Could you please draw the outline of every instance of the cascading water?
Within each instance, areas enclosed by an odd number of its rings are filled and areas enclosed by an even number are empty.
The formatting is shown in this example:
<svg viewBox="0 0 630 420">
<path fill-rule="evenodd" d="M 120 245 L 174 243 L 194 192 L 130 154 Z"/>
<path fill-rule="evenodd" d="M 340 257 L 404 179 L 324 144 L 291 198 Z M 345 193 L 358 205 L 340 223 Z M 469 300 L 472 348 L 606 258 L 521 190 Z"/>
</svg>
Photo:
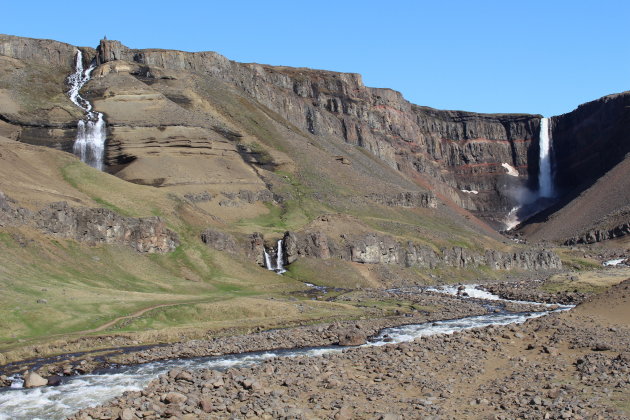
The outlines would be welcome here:
<svg viewBox="0 0 630 420">
<path fill-rule="evenodd" d="M 542 118 L 540 124 L 539 147 L 540 151 L 539 154 L 539 191 L 538 193 L 539 197 L 554 197 L 554 190 L 551 166 L 551 145 L 549 131 L 549 122 L 548 118 Z"/>
<path fill-rule="evenodd" d="M 271 262 L 271 258 L 269 254 L 266 250 L 264 250 L 264 254 L 265 266 L 267 269 L 272 271 L 274 270 L 273 266 Z"/>
<path fill-rule="evenodd" d="M 281 238 L 277 244 L 277 254 L 276 267 L 276 271 L 279 275 L 287 271 L 284 268 L 283 246 L 283 242 Z"/>
<path fill-rule="evenodd" d="M 91 103 L 80 95 L 80 90 L 90 79 L 91 74 L 95 67 L 94 64 L 84 70 L 83 63 L 82 52 L 78 49 L 76 56 L 75 72 L 68 77 L 68 83 L 70 87 L 68 94 L 71 101 L 86 113 L 85 118 L 78 122 L 77 136 L 73 148 L 74 154 L 79 157 L 82 161 L 99 170 L 103 170 L 103 161 L 104 149 L 106 138 L 106 128 L 102 113 L 94 112 Z"/>
<path fill-rule="evenodd" d="M 286 272 L 286 269 L 284 267 L 283 244 L 282 238 L 277 242 L 276 261 L 275 266 L 272 262 L 271 256 L 266 249 L 263 250 L 264 254 L 265 266 L 268 270 L 273 271 L 279 274 L 282 274 Z"/>
</svg>

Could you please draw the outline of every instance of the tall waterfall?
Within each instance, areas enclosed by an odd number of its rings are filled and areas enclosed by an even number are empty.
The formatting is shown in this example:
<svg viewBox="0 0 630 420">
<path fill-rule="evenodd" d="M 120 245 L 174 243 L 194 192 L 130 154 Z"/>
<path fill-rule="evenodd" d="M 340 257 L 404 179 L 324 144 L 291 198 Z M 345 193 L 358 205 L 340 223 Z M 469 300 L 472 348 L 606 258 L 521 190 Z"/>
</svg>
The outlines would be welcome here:
<svg viewBox="0 0 630 420">
<path fill-rule="evenodd" d="M 550 151 L 551 147 L 549 131 L 549 123 L 548 118 L 542 118 L 540 124 L 539 147 L 540 150 L 539 155 L 539 191 L 538 193 L 539 197 L 554 197 L 554 190 L 551 166 L 551 155 Z"/>
<path fill-rule="evenodd" d="M 68 94 L 71 101 L 85 112 L 85 117 L 78 122 L 77 136 L 73 147 L 73 151 L 82 161 L 99 170 L 103 170 L 103 163 L 104 149 L 106 138 L 106 128 L 102 113 L 93 111 L 92 104 L 80 95 L 81 88 L 90 80 L 90 76 L 95 67 L 95 64 L 84 70 L 82 56 L 82 52 L 78 50 L 76 56 L 75 72 L 68 77 L 68 83 L 70 87 Z"/>
</svg>

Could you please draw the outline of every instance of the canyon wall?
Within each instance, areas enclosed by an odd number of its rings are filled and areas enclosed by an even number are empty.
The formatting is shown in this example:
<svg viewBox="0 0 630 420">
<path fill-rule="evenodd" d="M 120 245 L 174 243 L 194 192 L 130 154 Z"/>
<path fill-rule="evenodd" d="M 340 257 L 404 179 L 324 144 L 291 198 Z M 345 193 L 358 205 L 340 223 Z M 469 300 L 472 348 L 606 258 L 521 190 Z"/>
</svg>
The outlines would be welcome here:
<svg viewBox="0 0 630 420">
<path fill-rule="evenodd" d="M 573 111 L 552 118 L 552 130 L 556 181 L 559 188 L 566 191 L 571 191 L 577 187 L 579 192 L 588 186 L 623 160 L 626 154 L 630 152 L 630 91 L 617 94 L 606 96 L 597 100 L 583 104 Z"/>
</svg>

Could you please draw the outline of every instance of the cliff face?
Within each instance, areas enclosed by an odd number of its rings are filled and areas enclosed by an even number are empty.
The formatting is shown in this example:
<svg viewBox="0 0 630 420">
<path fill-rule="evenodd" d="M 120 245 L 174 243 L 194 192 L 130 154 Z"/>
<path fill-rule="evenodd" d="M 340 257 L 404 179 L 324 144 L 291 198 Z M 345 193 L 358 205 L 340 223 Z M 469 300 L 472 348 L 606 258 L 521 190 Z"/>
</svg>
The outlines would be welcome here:
<svg viewBox="0 0 630 420">
<path fill-rule="evenodd" d="M 157 49 L 133 50 L 116 41 L 103 40 L 97 49 L 82 48 L 85 66 L 94 59 L 98 66 L 83 93 L 108 120 L 106 160 L 109 172 L 135 183 L 163 186 L 214 182 L 217 177 L 245 179 L 252 190 L 264 189 L 258 176 L 242 163 L 236 143 L 243 139 L 261 137 L 241 120 L 235 123 L 234 112 L 252 112 L 247 118 L 260 128 L 261 118 L 270 118 L 290 130 L 299 130 L 300 135 L 324 146 L 324 142 L 361 147 L 423 190 L 429 190 L 441 203 L 452 203 L 469 210 L 500 228 L 507 213 L 517 203 L 511 192 L 524 185 L 535 187 L 537 183 L 540 116 L 523 114 L 482 114 L 459 111 L 444 111 L 411 104 L 394 90 L 366 87 L 358 74 L 233 62 L 214 52 L 193 53 Z M 29 143 L 46 145 L 70 151 L 81 112 L 67 100 L 65 79 L 73 70 L 76 47 L 53 41 L 0 36 L 0 64 L 17 79 L 5 78 L 7 86 L 1 86 L 0 135 Z M 552 118 L 556 178 L 561 191 L 574 190 L 580 182 L 586 185 L 610 169 L 630 149 L 625 135 L 630 124 L 628 114 L 628 93 L 606 97 L 581 106 L 573 112 Z M 232 155 L 229 175 L 223 168 L 215 174 L 206 174 L 201 160 L 190 164 L 193 154 L 218 161 Z M 11 93 L 10 88 L 26 76 L 48 83 L 43 91 Z M 200 169 L 192 178 L 175 170 L 177 166 Z M 39 66 L 48 70 L 47 78 L 31 69 Z M 266 131 L 265 136 L 283 135 Z"/>
<path fill-rule="evenodd" d="M 146 72 L 151 72 L 153 68 L 186 71 L 222 80 L 276 113 L 296 127 L 315 136 L 326 136 L 365 148 L 392 167 L 414 177 L 424 186 L 468 209 L 476 211 L 480 215 L 498 219 L 514 204 L 504 191 L 527 180 L 530 174 L 528 162 L 536 158 L 539 126 L 539 116 L 520 114 L 501 114 L 493 115 L 456 111 L 442 111 L 414 105 L 406 101 L 400 93 L 387 89 L 364 87 L 360 75 L 306 69 L 235 63 L 213 52 L 192 53 L 161 50 L 131 50 L 116 41 L 102 41 L 98 49 L 97 62 L 101 64 L 121 60 L 146 66 Z M 504 163 L 518 170 L 518 177 L 509 176 Z"/>
<path fill-rule="evenodd" d="M 365 264 L 389 264 L 426 269 L 434 269 L 440 267 L 449 267 L 464 269 L 484 266 L 494 270 L 546 270 L 563 268 L 559 257 L 551 251 L 543 250 L 525 250 L 508 253 L 491 250 L 481 254 L 459 247 L 445 248 L 437 252 L 427 247 L 409 241 L 403 244 L 386 235 L 370 234 L 361 235 L 343 234 L 341 241 L 333 240 L 324 233 L 319 231 L 296 233 L 286 232 L 283 239 L 284 254 L 289 264 L 301 257 L 328 259 L 333 258 Z"/>
<path fill-rule="evenodd" d="M 574 111 L 552 118 L 552 130 L 555 164 L 556 181 L 559 187 L 565 190 L 584 189 L 623 160 L 626 154 L 630 152 L 630 103 L 630 91 L 618 94 L 610 95 L 588 103 L 581 105 Z"/>
</svg>

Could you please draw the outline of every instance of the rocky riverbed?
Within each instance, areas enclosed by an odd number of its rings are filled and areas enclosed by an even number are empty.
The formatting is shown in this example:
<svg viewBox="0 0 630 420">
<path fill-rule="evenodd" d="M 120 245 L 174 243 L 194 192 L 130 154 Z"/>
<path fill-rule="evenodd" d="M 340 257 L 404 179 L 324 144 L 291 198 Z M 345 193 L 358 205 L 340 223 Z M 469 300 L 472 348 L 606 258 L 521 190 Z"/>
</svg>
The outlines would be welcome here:
<svg viewBox="0 0 630 420">
<path fill-rule="evenodd" d="M 445 336 L 424 337 L 413 342 L 376 347 L 351 348 L 341 353 L 313 357 L 279 358 L 269 360 L 257 366 L 220 372 L 212 370 L 191 371 L 176 369 L 154 380 L 142 391 L 127 393 L 104 406 L 81 411 L 70 419 L 76 420 L 100 419 L 171 418 L 191 419 L 204 418 L 280 418 L 321 419 L 486 418 L 510 419 L 517 418 L 627 418 L 630 386 L 630 329 L 618 327 L 614 334 L 605 334 L 606 346 L 592 346 L 590 338 L 600 330 L 599 326 L 590 326 L 587 318 L 563 314 L 532 320 L 523 325 L 477 329 Z"/>
<path fill-rule="evenodd" d="M 279 357 L 281 353 L 263 357 L 259 365 L 225 370 L 192 369 L 193 362 L 152 380 L 143 391 L 130 391 L 104 405 L 79 412 L 71 419 L 200 418 L 485 418 L 614 418 L 628 417 L 630 377 L 630 330 L 625 312 L 615 318 L 600 313 L 603 307 L 616 313 L 627 304 L 629 285 L 627 281 L 608 294 L 604 303 L 591 298 L 570 313 L 560 313 L 528 321 L 525 325 L 496 326 L 439 336 L 423 337 L 410 342 L 371 347 L 354 347 L 318 356 Z M 432 312 L 419 310 L 404 316 L 266 331 L 242 336 L 218 337 L 131 352 L 107 359 L 106 363 L 134 364 L 161 360 L 283 348 L 295 348 L 336 344 L 359 345 L 383 327 L 442 319 L 465 317 L 496 310 L 485 301 L 465 296 L 463 287 L 458 297 L 439 293 L 392 290 L 378 293 L 380 297 L 441 308 Z M 345 299 L 370 300 L 375 290 L 345 295 Z M 513 309 L 542 310 L 541 305 L 508 304 Z M 52 373 L 61 365 L 49 365 L 39 372 Z M 89 369 L 92 363 L 85 361 L 82 368 Z"/>
</svg>

